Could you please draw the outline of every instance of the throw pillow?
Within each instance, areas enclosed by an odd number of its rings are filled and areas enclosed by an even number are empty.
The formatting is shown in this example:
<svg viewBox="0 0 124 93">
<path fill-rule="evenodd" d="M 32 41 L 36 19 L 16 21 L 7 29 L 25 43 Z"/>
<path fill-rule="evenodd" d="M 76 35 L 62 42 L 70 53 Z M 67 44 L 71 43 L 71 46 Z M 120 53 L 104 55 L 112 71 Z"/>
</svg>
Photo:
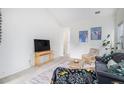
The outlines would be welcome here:
<svg viewBox="0 0 124 93">
<path fill-rule="evenodd" d="M 109 72 L 115 75 L 124 76 L 124 69 L 122 68 L 117 64 L 118 65 L 114 65 L 110 66 L 110 68 L 108 69 L 108 73 Z"/>
<path fill-rule="evenodd" d="M 107 66 L 109 70 L 110 66 L 118 64 L 113 60 L 112 59 L 108 61 Z"/>
<path fill-rule="evenodd" d="M 118 64 L 114 64 L 113 66 L 112 64 L 108 70 L 108 72 L 109 72 L 116 75 L 119 74 L 119 70 L 120 66 L 119 68 Z"/>
<path fill-rule="evenodd" d="M 120 60 L 122 61 L 117 64 L 122 68 L 124 68 L 124 60 Z"/>
<path fill-rule="evenodd" d="M 124 76 L 124 61 L 122 61 L 116 64 L 111 65 L 108 70 L 109 72 L 115 74 L 115 75 Z"/>
<path fill-rule="evenodd" d="M 112 57 L 110 53 L 109 55 L 102 57 L 101 61 L 107 64 L 110 59 L 111 61 Z"/>
</svg>

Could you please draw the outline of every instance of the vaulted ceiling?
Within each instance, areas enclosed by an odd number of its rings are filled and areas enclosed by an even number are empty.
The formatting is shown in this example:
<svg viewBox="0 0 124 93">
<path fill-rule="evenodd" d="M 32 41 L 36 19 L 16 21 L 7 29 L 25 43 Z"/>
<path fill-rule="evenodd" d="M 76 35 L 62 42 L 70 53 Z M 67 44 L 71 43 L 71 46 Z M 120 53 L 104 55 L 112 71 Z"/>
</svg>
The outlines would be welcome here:
<svg viewBox="0 0 124 93">
<path fill-rule="evenodd" d="M 64 26 L 69 26 L 67 27 L 71 26 L 81 23 L 82 21 L 85 22 L 93 19 L 106 17 L 110 16 L 114 16 L 115 10 L 117 9 L 109 8 L 53 8 L 51 9 L 51 8 L 47 10 L 54 16 L 54 17 L 58 22 L 60 24 Z M 98 14 L 95 14 L 95 12 L 98 12 Z"/>
</svg>

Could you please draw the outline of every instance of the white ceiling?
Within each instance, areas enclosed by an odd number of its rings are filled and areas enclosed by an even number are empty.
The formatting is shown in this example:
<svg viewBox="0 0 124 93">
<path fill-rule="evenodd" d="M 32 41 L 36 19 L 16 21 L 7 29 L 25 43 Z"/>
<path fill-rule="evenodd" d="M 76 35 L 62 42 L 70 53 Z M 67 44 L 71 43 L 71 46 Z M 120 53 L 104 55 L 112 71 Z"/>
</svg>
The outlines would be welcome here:
<svg viewBox="0 0 124 93">
<path fill-rule="evenodd" d="M 59 23 L 60 24 L 64 26 L 68 26 L 68 27 L 81 23 L 83 20 L 84 22 L 90 20 L 97 18 L 101 18 L 109 16 L 113 16 L 115 11 L 115 9 L 111 8 L 51 8 L 53 9 L 48 9 L 49 13 L 50 11 L 51 13 L 54 17 Z M 95 15 L 95 11 L 100 11 L 100 14 Z"/>
</svg>

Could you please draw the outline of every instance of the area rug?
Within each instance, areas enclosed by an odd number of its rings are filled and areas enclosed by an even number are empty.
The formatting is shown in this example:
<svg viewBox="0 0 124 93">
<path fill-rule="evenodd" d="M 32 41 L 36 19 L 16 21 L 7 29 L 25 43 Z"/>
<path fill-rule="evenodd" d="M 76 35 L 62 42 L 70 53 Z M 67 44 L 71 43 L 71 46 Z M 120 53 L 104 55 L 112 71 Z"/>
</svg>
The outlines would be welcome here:
<svg viewBox="0 0 124 93">
<path fill-rule="evenodd" d="M 25 81 L 26 84 L 50 84 L 51 83 L 51 79 L 54 71 L 57 67 L 63 67 L 68 68 L 68 65 L 69 61 L 67 60 L 66 62 L 65 60 L 61 63 L 57 62 L 59 63 L 51 66 L 50 66 L 45 70 L 38 74 L 32 76 L 29 80 Z M 63 62 L 64 62 L 64 63 L 63 64 Z"/>
<path fill-rule="evenodd" d="M 28 80 L 25 81 L 26 84 L 48 84 L 52 83 L 53 74 L 56 68 L 61 67 L 65 68 L 69 68 L 68 63 L 71 61 L 67 60 L 61 60 L 63 61 L 59 63 L 58 61 L 58 64 L 52 65 L 47 68 L 47 69 L 43 71 L 38 74 L 34 75 Z M 97 83 L 96 76 L 95 72 L 88 72 L 91 76 L 93 79 L 92 83 L 95 84 Z"/>
</svg>

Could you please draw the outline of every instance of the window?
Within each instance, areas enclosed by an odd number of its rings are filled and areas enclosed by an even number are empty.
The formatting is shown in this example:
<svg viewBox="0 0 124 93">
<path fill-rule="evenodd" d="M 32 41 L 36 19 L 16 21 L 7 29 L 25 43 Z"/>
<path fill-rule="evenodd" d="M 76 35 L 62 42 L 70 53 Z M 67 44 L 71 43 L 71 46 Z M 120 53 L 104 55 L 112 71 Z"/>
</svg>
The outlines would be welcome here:
<svg viewBox="0 0 124 93">
<path fill-rule="evenodd" d="M 1 13 L 1 9 L 0 11 L 0 43 L 1 45 L 2 37 L 2 31 L 1 27 L 2 23 L 2 19 L 1 15 L 2 17 Z"/>
<path fill-rule="evenodd" d="M 118 45 L 119 50 L 120 49 L 124 49 L 124 23 L 123 22 L 119 24 L 118 27 L 117 35 L 117 39 L 118 43 L 117 41 Z"/>
</svg>

